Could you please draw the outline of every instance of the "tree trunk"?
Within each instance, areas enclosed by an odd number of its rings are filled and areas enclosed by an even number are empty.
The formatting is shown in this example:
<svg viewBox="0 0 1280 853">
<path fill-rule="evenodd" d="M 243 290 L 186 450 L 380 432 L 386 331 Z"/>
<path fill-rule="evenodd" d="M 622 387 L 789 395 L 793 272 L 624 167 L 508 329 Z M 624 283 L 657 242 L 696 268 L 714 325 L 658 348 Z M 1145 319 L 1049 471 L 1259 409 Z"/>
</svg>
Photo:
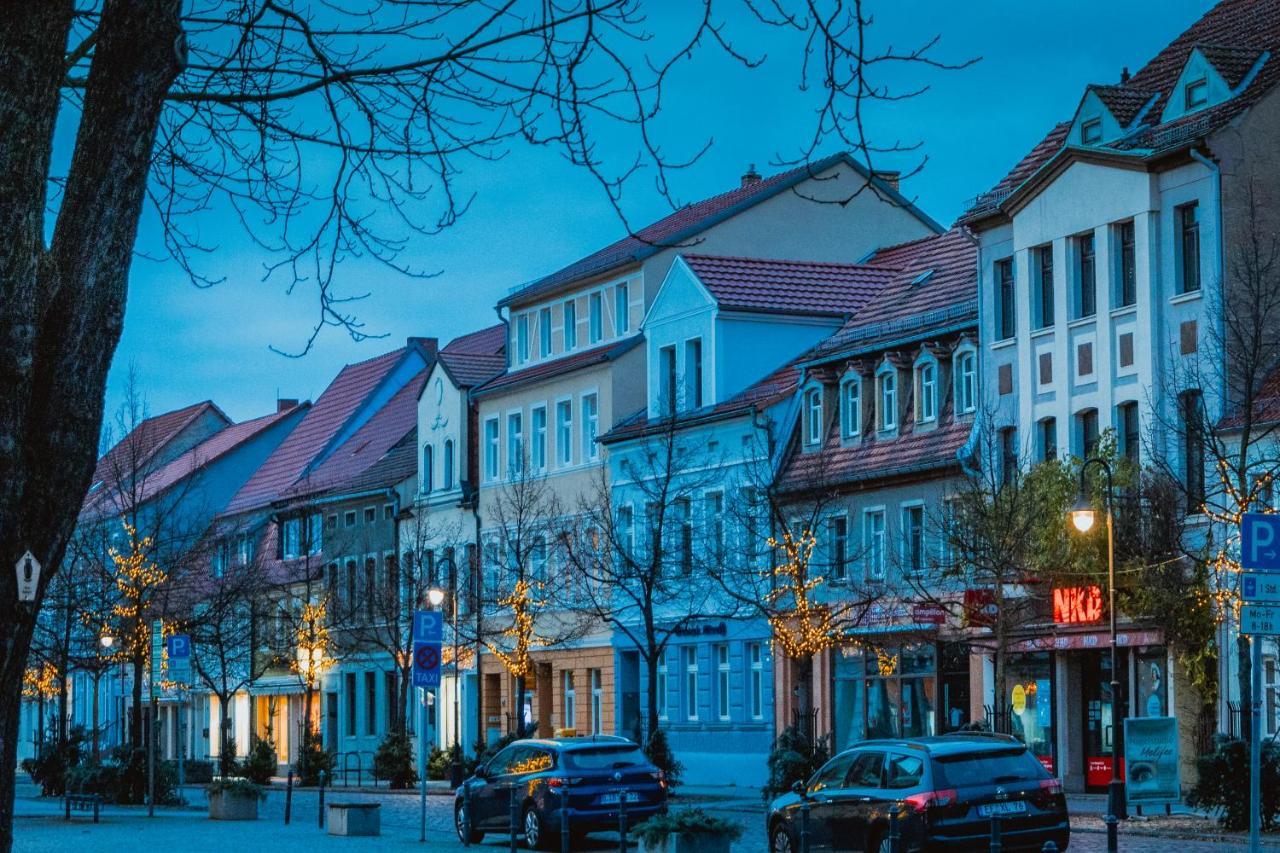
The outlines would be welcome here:
<svg viewBox="0 0 1280 853">
<path fill-rule="evenodd" d="M 1249 742 L 1251 738 L 1252 728 L 1252 668 L 1250 638 L 1242 634 L 1237 636 L 1238 677 L 1240 696 L 1240 736 L 1244 741 Z"/>
<path fill-rule="evenodd" d="M 142 676 L 145 669 L 144 659 L 136 655 L 132 661 L 133 676 L 131 689 L 132 703 L 130 722 L 129 744 L 131 749 L 139 749 L 144 747 L 143 736 L 142 693 Z"/>
<path fill-rule="evenodd" d="M 647 744 L 660 725 L 658 710 L 657 669 L 660 652 L 651 648 L 651 652 L 645 659 L 647 677 L 645 726 L 642 735 L 642 743 Z"/>
<path fill-rule="evenodd" d="M 219 729 L 218 733 L 219 745 L 219 774 L 224 777 L 231 775 L 231 765 L 234 759 L 234 745 L 231 736 L 228 708 L 231 696 L 224 697 L 219 695 Z"/>
<path fill-rule="evenodd" d="M 801 732 L 812 742 L 816 737 L 812 717 L 812 688 L 814 665 L 812 656 L 806 656 L 795 662 L 797 669 L 795 689 L 797 724 Z"/>
<path fill-rule="evenodd" d="M 526 730 L 523 713 L 526 694 L 526 680 L 525 676 L 521 675 L 516 677 L 516 701 L 514 709 L 514 718 L 515 724 L 513 727 L 517 737 L 526 737 L 528 733 Z"/>
<path fill-rule="evenodd" d="M 92 755 L 94 764 L 100 763 L 100 713 L 99 709 L 100 699 L 100 683 L 102 676 L 101 670 L 94 670 L 92 678 L 93 687 L 92 698 Z"/>
</svg>

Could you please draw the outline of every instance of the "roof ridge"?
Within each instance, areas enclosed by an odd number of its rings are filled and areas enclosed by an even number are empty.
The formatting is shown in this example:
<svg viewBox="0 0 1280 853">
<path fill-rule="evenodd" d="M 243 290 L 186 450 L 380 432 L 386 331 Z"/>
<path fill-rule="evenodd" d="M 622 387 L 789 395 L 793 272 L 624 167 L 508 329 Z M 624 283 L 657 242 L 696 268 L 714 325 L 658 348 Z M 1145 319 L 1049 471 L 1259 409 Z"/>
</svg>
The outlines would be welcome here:
<svg viewBox="0 0 1280 853">
<path fill-rule="evenodd" d="M 888 267 L 853 261 L 844 262 L 838 261 L 823 261 L 799 259 L 791 259 L 769 258 L 757 256 L 692 253 L 681 253 L 685 259 L 699 259 L 733 261 L 746 261 L 754 263 L 786 265 L 801 265 L 840 268 L 845 269 L 852 268 L 863 269 L 877 273 L 890 271 Z"/>
</svg>

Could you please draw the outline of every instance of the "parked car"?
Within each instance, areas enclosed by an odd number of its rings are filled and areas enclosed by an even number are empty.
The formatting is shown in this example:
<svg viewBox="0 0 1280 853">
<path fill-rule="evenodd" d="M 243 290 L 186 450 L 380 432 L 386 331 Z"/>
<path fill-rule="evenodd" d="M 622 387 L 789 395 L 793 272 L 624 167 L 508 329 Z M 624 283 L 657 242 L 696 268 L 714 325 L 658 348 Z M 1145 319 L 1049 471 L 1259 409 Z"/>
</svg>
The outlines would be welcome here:
<svg viewBox="0 0 1280 853">
<path fill-rule="evenodd" d="M 808 800 L 810 851 L 856 851 L 889 852 L 890 814 L 898 813 L 902 851 L 984 851 L 989 849 L 993 818 L 999 817 L 1004 851 L 1041 849 L 1050 839 L 1063 851 L 1069 843 L 1068 813 L 1062 785 L 1021 742 L 1009 736 L 974 733 L 960 733 L 933 737 L 866 741 L 832 758 L 796 791 L 774 799 L 767 814 L 767 829 L 771 853 L 797 853 L 800 849 L 802 804 Z"/>
<path fill-rule="evenodd" d="M 620 818 L 620 801 L 625 797 L 626 824 L 630 827 L 665 809 L 668 795 L 664 774 L 650 762 L 638 745 L 625 738 L 604 736 L 517 740 L 482 765 L 458 790 L 455 799 L 455 826 L 460 840 L 481 841 L 486 832 L 508 834 L 511 829 L 511 791 L 515 789 L 518 828 L 529 848 L 559 850 L 562 808 L 567 797 L 570 811 L 569 831 L 576 836 L 595 831 L 618 830 Z"/>
</svg>

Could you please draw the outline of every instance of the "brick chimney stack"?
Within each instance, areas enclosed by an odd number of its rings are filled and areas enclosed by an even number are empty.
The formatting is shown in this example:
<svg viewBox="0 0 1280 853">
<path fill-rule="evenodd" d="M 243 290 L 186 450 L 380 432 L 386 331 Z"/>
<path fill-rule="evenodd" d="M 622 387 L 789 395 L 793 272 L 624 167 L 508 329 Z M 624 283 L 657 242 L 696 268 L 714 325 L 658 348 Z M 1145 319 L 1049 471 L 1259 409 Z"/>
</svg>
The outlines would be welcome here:
<svg viewBox="0 0 1280 853">
<path fill-rule="evenodd" d="M 277 398 L 277 413 L 282 413 L 291 410 L 299 405 L 299 400 L 296 398 Z"/>
<path fill-rule="evenodd" d="M 754 162 L 749 167 L 746 173 L 741 176 L 741 187 L 748 187 L 760 183 L 762 176 L 756 170 Z"/>
</svg>

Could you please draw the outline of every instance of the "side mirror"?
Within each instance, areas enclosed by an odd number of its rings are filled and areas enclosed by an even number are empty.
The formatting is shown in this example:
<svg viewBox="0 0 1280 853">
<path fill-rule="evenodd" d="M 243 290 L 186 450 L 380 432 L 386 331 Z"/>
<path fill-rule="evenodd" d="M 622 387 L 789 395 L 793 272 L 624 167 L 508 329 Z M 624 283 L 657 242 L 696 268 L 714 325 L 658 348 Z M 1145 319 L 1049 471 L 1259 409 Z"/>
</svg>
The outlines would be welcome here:
<svg viewBox="0 0 1280 853">
<path fill-rule="evenodd" d="M 801 797 L 806 797 L 807 789 L 805 782 L 802 780 L 796 780 L 791 787 L 791 791 Z"/>
<path fill-rule="evenodd" d="M 474 774 L 476 778 L 482 779 L 486 779 L 488 775 L 487 765 L 479 765 L 476 769 Z"/>
</svg>

